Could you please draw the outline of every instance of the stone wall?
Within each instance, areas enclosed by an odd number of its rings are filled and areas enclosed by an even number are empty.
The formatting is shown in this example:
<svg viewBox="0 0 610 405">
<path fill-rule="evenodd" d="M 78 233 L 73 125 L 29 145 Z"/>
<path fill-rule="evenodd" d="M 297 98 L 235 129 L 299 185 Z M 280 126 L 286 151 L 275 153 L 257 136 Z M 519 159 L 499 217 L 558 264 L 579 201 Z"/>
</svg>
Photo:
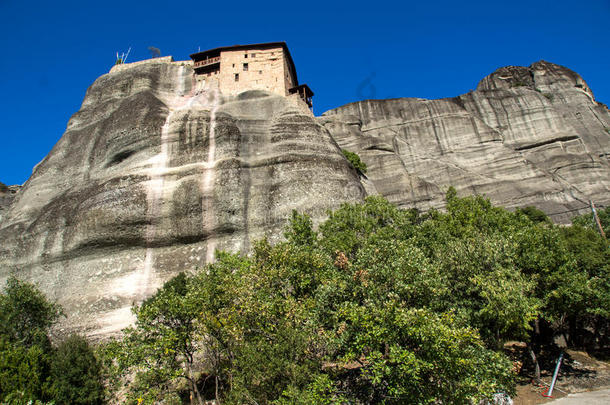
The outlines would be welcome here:
<svg viewBox="0 0 610 405">
<path fill-rule="evenodd" d="M 294 85 L 287 69 L 286 57 L 282 47 L 268 49 L 253 49 L 221 52 L 220 72 L 218 76 L 220 89 L 224 94 L 233 95 L 249 90 L 262 90 L 285 96 L 288 95 L 288 89 Z M 234 80 L 236 74 L 240 75 L 238 81 Z M 244 70 L 244 64 L 247 64 L 247 70 Z"/>
</svg>

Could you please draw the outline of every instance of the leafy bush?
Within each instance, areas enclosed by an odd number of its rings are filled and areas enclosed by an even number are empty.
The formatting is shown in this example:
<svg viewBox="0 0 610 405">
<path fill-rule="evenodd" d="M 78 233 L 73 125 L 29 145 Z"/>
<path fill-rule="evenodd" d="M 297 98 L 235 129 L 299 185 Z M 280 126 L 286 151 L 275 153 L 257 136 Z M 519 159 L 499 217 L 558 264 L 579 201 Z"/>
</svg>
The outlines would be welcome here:
<svg viewBox="0 0 610 405">
<path fill-rule="evenodd" d="M 519 208 L 515 211 L 528 217 L 532 222 L 537 223 L 546 223 L 550 224 L 551 220 L 544 212 L 537 208 L 532 206 L 527 206 L 529 207 Z"/>
<path fill-rule="evenodd" d="M 354 168 L 358 171 L 363 174 L 366 174 L 367 170 L 367 167 L 365 163 L 361 161 L 360 157 L 356 153 L 348 151 L 349 150 L 342 149 L 343 154 Z"/>
<path fill-rule="evenodd" d="M 45 296 L 32 284 L 18 280 L 13 276 L 7 280 L 4 294 L 0 294 L 0 334 L 11 342 L 16 342 L 28 347 L 38 343 L 43 343 L 47 341 L 47 331 L 58 319 L 62 313 L 61 308 L 56 304 L 47 300 Z"/>
<path fill-rule="evenodd" d="M 85 338 L 77 335 L 72 335 L 62 342 L 57 348 L 53 355 L 50 370 L 50 376 L 51 380 L 50 393 L 54 401 L 59 404 L 102 404 L 104 400 L 104 388 L 101 371 L 101 365 Z"/>
<path fill-rule="evenodd" d="M 51 327 L 62 314 L 61 308 L 55 303 L 50 301 L 32 284 L 10 277 L 7 281 L 4 293 L 0 294 L 0 402 L 11 404 L 42 403 L 48 401 L 64 404 L 99 404 L 103 402 L 104 391 L 99 364 L 85 339 L 80 337 L 74 336 L 61 343 L 57 349 L 52 346 L 48 334 Z"/>
</svg>

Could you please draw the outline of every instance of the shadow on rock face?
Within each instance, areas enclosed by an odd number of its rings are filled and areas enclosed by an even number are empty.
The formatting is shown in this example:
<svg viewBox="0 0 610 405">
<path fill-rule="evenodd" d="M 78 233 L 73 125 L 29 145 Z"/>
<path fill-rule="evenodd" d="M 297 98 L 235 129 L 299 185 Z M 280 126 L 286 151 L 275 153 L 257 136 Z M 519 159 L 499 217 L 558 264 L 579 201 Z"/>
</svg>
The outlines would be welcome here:
<svg viewBox="0 0 610 405">
<path fill-rule="evenodd" d="M 269 97 L 271 94 L 265 91 L 261 90 L 250 90 L 238 94 L 236 98 L 236 99 L 240 101 L 257 99 L 260 98 Z"/>
</svg>

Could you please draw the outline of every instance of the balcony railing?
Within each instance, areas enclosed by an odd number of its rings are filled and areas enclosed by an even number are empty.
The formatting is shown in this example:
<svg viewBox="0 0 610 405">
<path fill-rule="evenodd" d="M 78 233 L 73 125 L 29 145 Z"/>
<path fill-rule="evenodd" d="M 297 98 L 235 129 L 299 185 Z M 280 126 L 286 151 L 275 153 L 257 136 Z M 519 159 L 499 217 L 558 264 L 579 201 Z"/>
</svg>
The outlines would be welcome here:
<svg viewBox="0 0 610 405">
<path fill-rule="evenodd" d="M 198 61 L 194 62 L 194 68 L 197 68 L 210 65 L 212 64 L 219 63 L 220 61 L 220 56 L 216 57 L 215 57 Z"/>
</svg>

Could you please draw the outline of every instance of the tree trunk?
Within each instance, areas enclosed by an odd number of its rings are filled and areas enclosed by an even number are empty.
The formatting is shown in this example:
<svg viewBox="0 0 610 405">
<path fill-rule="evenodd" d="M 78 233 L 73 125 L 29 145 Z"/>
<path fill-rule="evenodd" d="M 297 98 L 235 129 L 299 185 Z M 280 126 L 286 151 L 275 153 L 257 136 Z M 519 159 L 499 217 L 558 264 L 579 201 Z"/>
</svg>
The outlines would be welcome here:
<svg viewBox="0 0 610 405">
<path fill-rule="evenodd" d="M 215 393 L 216 405 L 220 405 L 220 402 L 218 396 L 218 377 L 216 374 L 215 379 Z"/>
<path fill-rule="evenodd" d="M 189 380 L 191 387 L 191 396 L 190 394 L 191 400 L 191 405 L 194 405 L 194 400 L 196 397 L 197 403 L 197 404 L 202 405 L 204 405 L 203 399 L 201 395 L 197 386 L 197 382 L 193 375 L 193 373 L 191 368 L 189 365 L 188 370 L 189 376 Z"/>
<path fill-rule="evenodd" d="M 534 364 L 535 370 L 535 380 L 536 384 L 540 384 L 541 380 L 541 373 L 539 363 L 536 355 L 534 349 L 534 342 L 539 338 L 540 332 L 540 328 L 539 319 L 535 319 L 534 324 L 534 335 L 531 339 L 531 341 L 528 345 L 528 350 Z"/>
<path fill-rule="evenodd" d="M 535 380 L 536 384 L 539 384 L 541 379 L 541 375 L 540 368 L 536 355 L 534 351 L 531 343 L 529 344 L 528 345 L 528 350 L 534 364 L 535 368 Z"/>
</svg>

